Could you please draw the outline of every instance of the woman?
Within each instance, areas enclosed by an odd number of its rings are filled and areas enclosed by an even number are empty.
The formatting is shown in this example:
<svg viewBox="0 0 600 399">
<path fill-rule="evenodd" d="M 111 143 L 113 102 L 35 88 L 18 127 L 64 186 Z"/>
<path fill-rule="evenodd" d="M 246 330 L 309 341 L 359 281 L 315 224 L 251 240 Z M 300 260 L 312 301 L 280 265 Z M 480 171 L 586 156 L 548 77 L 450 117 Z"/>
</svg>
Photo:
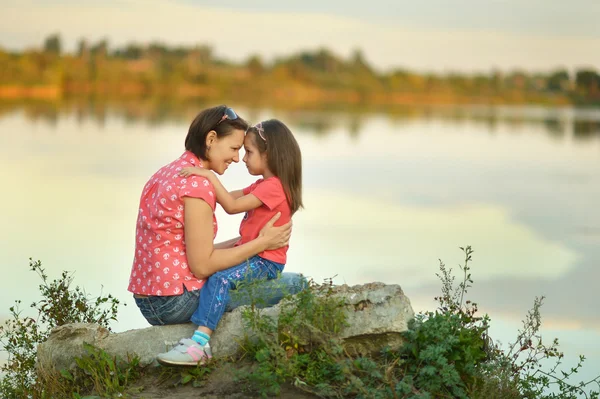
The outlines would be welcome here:
<svg viewBox="0 0 600 399">
<path fill-rule="evenodd" d="M 211 170 L 221 176 L 231 163 L 239 161 L 239 153 L 248 124 L 231 109 L 225 106 L 219 106 L 201 111 L 191 124 L 185 142 L 185 152 L 177 159 L 163 167 L 152 176 L 145 186 L 141 196 L 136 231 L 136 248 L 128 289 L 132 293 L 142 314 L 151 325 L 186 323 L 198 307 L 200 290 L 204 284 L 206 278 L 216 272 L 232 267 L 261 252 L 287 246 L 291 232 L 291 222 L 278 227 L 274 226 L 280 215 L 275 215 L 260 232 L 257 238 L 242 245 L 233 247 L 238 238 L 214 245 L 213 241 L 217 231 L 217 222 L 215 217 L 216 197 L 214 188 L 208 180 L 198 176 L 180 177 L 179 172 L 183 167 L 195 166 Z M 265 289 L 272 294 L 266 300 L 267 304 L 277 303 L 285 293 L 297 293 L 304 285 L 304 278 L 300 274 L 284 273 L 280 279 L 270 283 L 277 286 Z M 230 304 L 229 309 L 244 304 L 239 302 L 235 304 Z"/>
</svg>

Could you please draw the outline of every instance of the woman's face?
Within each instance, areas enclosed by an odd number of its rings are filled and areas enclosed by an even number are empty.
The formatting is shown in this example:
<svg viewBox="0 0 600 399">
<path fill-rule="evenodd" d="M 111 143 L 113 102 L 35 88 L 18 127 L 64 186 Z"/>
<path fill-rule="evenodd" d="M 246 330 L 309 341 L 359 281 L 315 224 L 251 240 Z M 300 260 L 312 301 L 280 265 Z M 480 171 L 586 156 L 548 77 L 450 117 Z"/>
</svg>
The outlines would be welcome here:
<svg viewBox="0 0 600 399">
<path fill-rule="evenodd" d="M 221 176 L 232 162 L 239 162 L 239 151 L 243 144 L 245 131 L 237 129 L 230 134 L 221 138 L 214 138 L 209 144 L 210 148 L 207 152 L 209 160 L 209 169 L 210 169 Z"/>
</svg>

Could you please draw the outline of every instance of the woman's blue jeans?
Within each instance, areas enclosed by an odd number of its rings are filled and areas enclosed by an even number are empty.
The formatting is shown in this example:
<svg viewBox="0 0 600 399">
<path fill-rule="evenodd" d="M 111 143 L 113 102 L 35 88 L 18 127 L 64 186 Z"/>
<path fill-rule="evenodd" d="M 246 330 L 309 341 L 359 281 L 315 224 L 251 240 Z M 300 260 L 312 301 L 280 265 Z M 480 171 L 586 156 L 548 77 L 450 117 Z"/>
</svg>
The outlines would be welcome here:
<svg viewBox="0 0 600 399">
<path fill-rule="evenodd" d="M 193 315 L 199 307 L 201 293 L 206 287 L 207 282 L 201 290 L 190 291 L 184 290 L 183 294 L 176 296 L 151 296 L 134 299 L 142 314 L 151 325 L 161 325 L 178 324 L 190 322 Z M 266 307 L 276 305 L 284 296 L 296 294 L 307 287 L 307 282 L 302 274 L 286 272 L 281 274 L 279 278 L 261 282 L 258 286 L 241 284 L 231 296 L 231 300 L 226 304 L 225 311 L 230 311 L 240 306 L 254 303 L 260 307 Z"/>
</svg>

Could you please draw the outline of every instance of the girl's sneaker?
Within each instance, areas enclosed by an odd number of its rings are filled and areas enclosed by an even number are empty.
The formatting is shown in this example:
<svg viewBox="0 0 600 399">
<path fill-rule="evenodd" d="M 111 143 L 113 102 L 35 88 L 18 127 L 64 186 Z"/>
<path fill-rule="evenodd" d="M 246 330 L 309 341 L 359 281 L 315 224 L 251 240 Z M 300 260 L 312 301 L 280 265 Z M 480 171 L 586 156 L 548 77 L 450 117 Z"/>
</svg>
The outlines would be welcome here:
<svg viewBox="0 0 600 399">
<path fill-rule="evenodd" d="M 160 364 L 168 366 L 195 366 L 199 364 L 203 364 L 213 356 L 208 342 L 205 346 L 202 346 L 192 339 L 184 338 L 179 341 L 179 344 L 169 351 L 158 355 L 157 360 Z"/>
</svg>

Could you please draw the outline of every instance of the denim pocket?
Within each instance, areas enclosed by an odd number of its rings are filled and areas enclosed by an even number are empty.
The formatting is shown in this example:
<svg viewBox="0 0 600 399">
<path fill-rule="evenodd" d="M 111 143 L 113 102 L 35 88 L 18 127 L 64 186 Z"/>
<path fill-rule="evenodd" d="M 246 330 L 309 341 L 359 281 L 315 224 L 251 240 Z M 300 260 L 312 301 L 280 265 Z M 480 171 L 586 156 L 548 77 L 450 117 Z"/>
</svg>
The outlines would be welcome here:
<svg viewBox="0 0 600 399">
<path fill-rule="evenodd" d="M 184 286 L 184 293 L 177 296 L 151 296 L 143 298 L 135 298 L 136 303 L 142 314 L 151 325 L 162 325 L 186 323 L 190 321 L 191 316 L 198 307 L 199 299 L 199 290 L 189 291 Z"/>
<path fill-rule="evenodd" d="M 190 322 L 190 319 L 192 315 L 198 307 L 199 301 L 199 290 L 191 291 L 184 290 L 184 294 L 177 296 L 163 297 L 160 299 L 166 299 L 155 305 L 155 310 L 159 318 L 166 324 L 178 324 Z"/>
<path fill-rule="evenodd" d="M 152 297 L 138 298 L 136 296 L 135 300 L 136 304 L 140 310 L 140 311 L 144 317 L 148 322 L 150 324 L 154 326 L 161 325 L 165 325 L 155 312 L 151 302 Z"/>
</svg>

